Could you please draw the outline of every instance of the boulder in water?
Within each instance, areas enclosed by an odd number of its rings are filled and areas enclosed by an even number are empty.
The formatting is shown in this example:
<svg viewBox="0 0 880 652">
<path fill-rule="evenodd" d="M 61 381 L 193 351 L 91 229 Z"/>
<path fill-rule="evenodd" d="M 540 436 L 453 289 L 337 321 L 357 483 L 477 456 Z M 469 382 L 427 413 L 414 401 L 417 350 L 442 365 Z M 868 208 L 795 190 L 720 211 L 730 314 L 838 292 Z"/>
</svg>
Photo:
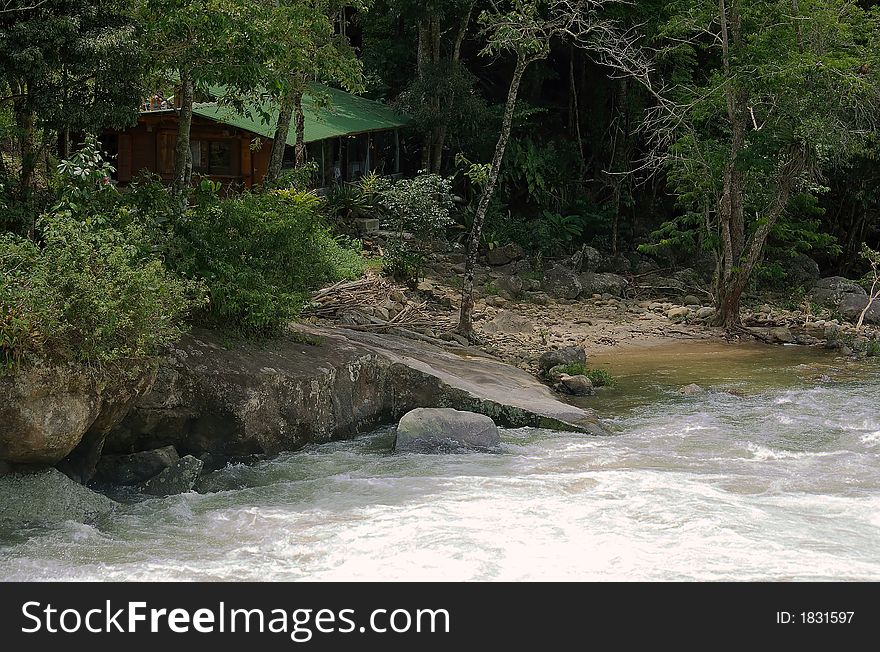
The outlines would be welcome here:
<svg viewBox="0 0 880 652">
<path fill-rule="evenodd" d="M 141 490 L 145 493 L 158 496 L 166 496 L 188 492 L 192 490 L 202 471 L 203 463 L 200 459 L 188 455 L 179 459 L 176 464 L 165 469 L 156 476 L 141 485 Z"/>
<path fill-rule="evenodd" d="M 166 447 L 123 455 L 105 455 L 100 458 L 97 467 L 96 481 L 104 483 L 119 485 L 135 485 L 150 479 L 178 462 L 179 456 L 174 446 L 166 446 Z"/>
<path fill-rule="evenodd" d="M 500 435 L 494 422 L 489 416 L 446 408 L 417 408 L 405 414 L 398 423 L 394 447 L 396 451 L 417 452 L 436 452 L 460 448 L 491 449 L 500 445 Z"/>
<path fill-rule="evenodd" d="M 566 392 L 576 396 L 586 396 L 593 395 L 595 392 L 593 384 L 589 377 L 582 375 L 576 375 L 572 376 L 566 375 L 562 375 L 560 384 Z"/>
<path fill-rule="evenodd" d="M 75 482 L 56 469 L 50 468 L 30 473 L 13 473 L 0 478 L 0 522 L 46 524 L 51 524 L 69 520 L 84 522 L 90 521 L 103 514 L 113 510 L 117 506 L 114 501 Z"/>
<path fill-rule="evenodd" d="M 704 389 L 700 386 L 694 383 L 684 386 L 679 389 L 679 393 L 683 395 L 693 395 L 703 393 Z"/>
</svg>

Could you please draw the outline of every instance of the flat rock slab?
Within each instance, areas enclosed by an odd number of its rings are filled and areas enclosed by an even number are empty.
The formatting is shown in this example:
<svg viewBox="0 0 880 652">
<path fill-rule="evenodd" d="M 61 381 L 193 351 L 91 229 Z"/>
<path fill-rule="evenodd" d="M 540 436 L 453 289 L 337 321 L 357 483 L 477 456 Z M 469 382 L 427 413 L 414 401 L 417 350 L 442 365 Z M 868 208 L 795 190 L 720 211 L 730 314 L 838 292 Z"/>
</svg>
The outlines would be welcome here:
<svg viewBox="0 0 880 652">
<path fill-rule="evenodd" d="M 593 412 L 560 401 L 549 388 L 528 373 L 483 354 L 467 351 L 449 351 L 430 344 L 392 335 L 345 331 L 331 335 L 363 345 L 395 363 L 434 379 L 447 386 L 450 399 L 457 400 L 457 405 L 448 404 L 442 397 L 437 398 L 443 407 L 452 407 L 485 414 L 501 425 L 516 427 L 527 426 L 542 427 L 600 435 L 608 434 Z"/>
<path fill-rule="evenodd" d="M 564 403 L 529 373 L 460 346 L 452 349 L 398 335 L 368 333 L 344 329 L 317 329 L 301 325 L 299 334 L 315 342 L 309 345 L 291 338 L 260 344 L 227 344 L 218 336 L 201 330 L 183 339 L 160 367 L 153 391 L 138 400 L 126 418 L 106 438 L 104 454 L 124 454 L 172 445 L 198 456 L 205 453 L 233 456 L 273 454 L 305 445 L 347 438 L 396 421 L 405 413 L 419 407 L 445 407 L 484 414 L 503 427 L 543 427 L 595 434 L 607 434 L 592 412 Z"/>
</svg>

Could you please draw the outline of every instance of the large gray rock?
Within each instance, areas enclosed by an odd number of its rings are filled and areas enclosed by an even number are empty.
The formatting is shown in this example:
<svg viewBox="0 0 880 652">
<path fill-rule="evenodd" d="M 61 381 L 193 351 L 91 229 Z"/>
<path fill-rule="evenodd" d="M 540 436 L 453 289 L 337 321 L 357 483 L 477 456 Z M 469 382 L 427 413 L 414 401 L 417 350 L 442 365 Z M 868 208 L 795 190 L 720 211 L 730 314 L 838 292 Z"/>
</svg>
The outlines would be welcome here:
<svg viewBox="0 0 880 652">
<path fill-rule="evenodd" d="M 623 297 L 629 284 L 629 283 L 624 277 L 611 273 L 597 273 L 587 272 L 579 275 L 579 280 L 582 287 L 582 294 L 589 297 L 594 294 L 610 294 L 617 297 Z"/>
<path fill-rule="evenodd" d="M 154 379 L 154 369 L 133 368 L 125 370 L 117 376 L 109 377 L 83 365 L 50 366 L 40 364 L 19 369 L 13 373 L 0 376 L 0 459 L 14 463 L 56 465 L 76 480 L 83 482 L 91 478 L 107 432 L 122 419 L 134 399 L 148 390 Z"/>
<path fill-rule="evenodd" d="M 141 485 L 141 492 L 158 496 L 165 496 L 189 492 L 193 489 L 202 471 L 203 461 L 188 455 L 179 459 L 174 465 L 167 468 L 157 475 Z"/>
<path fill-rule="evenodd" d="M 162 448 L 121 455 L 103 455 L 97 465 L 95 480 L 102 483 L 127 486 L 141 483 L 158 475 L 164 470 L 176 464 L 180 458 L 174 446 L 167 446 Z"/>
<path fill-rule="evenodd" d="M 626 257 L 622 255 L 618 255 L 609 258 L 607 262 L 604 266 L 604 270 L 616 274 L 621 274 L 630 273 L 632 270 L 632 262 Z"/>
<path fill-rule="evenodd" d="M 70 453 L 79 443 L 85 433 L 99 415 L 101 403 L 97 377 L 93 371 L 72 365 L 62 367 L 39 365 L 20 369 L 11 374 L 0 376 L 0 443 L 0 459 L 15 463 L 54 465 Z"/>
<path fill-rule="evenodd" d="M 825 307 L 838 312 L 845 318 L 853 322 L 857 321 L 862 312 L 868 304 L 868 298 L 866 290 L 859 284 L 843 277 L 827 277 L 819 280 L 809 295 L 812 300 Z M 865 318 L 866 323 L 880 324 L 880 303 L 874 302 L 869 309 Z"/>
<path fill-rule="evenodd" d="M 585 350 L 581 347 L 571 346 L 545 352 L 540 357 L 538 361 L 538 366 L 541 371 L 548 372 L 554 367 L 575 364 L 586 364 L 586 355 Z"/>
<path fill-rule="evenodd" d="M 809 295 L 812 300 L 819 304 L 831 309 L 836 309 L 845 295 L 852 295 L 865 297 L 867 293 L 859 284 L 843 277 L 826 277 L 817 281 Z"/>
<path fill-rule="evenodd" d="M 523 257 L 524 253 L 522 247 L 514 243 L 509 243 L 489 250 L 486 255 L 487 264 L 494 266 L 502 266 L 510 263 Z"/>
<path fill-rule="evenodd" d="M 600 271 L 606 266 L 608 262 L 605 256 L 599 251 L 593 247 L 585 246 L 580 252 L 580 271 L 587 272 L 595 272 Z"/>
<path fill-rule="evenodd" d="M 817 283 L 821 276 L 820 269 L 817 262 L 802 252 L 797 252 L 793 256 L 782 261 L 782 267 L 786 274 L 786 278 L 787 284 L 791 287 L 800 287 L 806 290 L 810 290 Z"/>
<path fill-rule="evenodd" d="M 0 477 L 0 522 L 23 524 L 27 523 L 42 524 L 52 524 L 68 520 L 87 522 L 114 509 L 117 505 L 114 501 L 75 482 L 56 469 L 49 468 L 37 472 L 24 474 L 16 473 Z"/>
<path fill-rule="evenodd" d="M 847 294 L 842 297 L 838 306 L 838 310 L 843 317 L 853 322 L 857 322 L 860 316 L 868 304 L 868 297 L 855 294 Z M 875 300 L 867 310 L 864 321 L 869 324 L 880 324 L 880 300 Z"/>
<path fill-rule="evenodd" d="M 575 299 L 582 293 L 583 289 L 581 282 L 577 274 L 567 267 L 560 265 L 554 265 L 544 273 L 544 287 L 547 293 L 558 299 Z"/>
<path fill-rule="evenodd" d="M 182 339 L 161 368 L 153 390 L 135 404 L 129 414 L 108 436 L 104 452 L 123 454 L 170 445 L 198 456 L 204 453 L 234 457 L 296 449 L 306 444 L 347 438 L 396 421 L 404 413 L 418 407 L 450 407 L 488 415 L 499 425 L 511 427 L 535 426 L 597 434 L 606 434 L 593 412 L 564 403 L 529 373 L 472 350 L 462 354 L 408 336 L 310 328 L 299 324 L 301 336 L 315 339 L 312 346 L 293 340 L 277 340 L 268 346 L 242 343 L 231 345 L 218 336 L 201 331 Z"/>
<path fill-rule="evenodd" d="M 484 331 L 491 333 L 534 333 L 534 323 L 526 317 L 503 309 L 493 320 L 487 323 L 482 327 Z"/>
<path fill-rule="evenodd" d="M 485 450 L 495 448 L 500 445 L 500 435 L 494 421 L 487 416 L 470 412 L 439 408 L 419 408 L 406 413 L 398 423 L 394 446 L 396 452 L 436 452 L 466 448 Z"/>
<path fill-rule="evenodd" d="M 517 298 L 522 294 L 524 287 L 524 280 L 518 276 L 502 276 L 495 281 L 495 285 L 498 290 L 500 295 L 506 299 L 511 300 Z"/>
</svg>

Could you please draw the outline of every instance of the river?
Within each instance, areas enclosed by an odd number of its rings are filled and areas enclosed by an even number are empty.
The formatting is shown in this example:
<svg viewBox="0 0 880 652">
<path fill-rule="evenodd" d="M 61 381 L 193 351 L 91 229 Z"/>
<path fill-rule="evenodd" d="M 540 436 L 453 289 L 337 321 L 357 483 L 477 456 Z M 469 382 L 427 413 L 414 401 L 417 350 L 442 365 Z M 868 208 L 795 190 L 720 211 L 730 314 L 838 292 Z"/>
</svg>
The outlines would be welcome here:
<svg viewBox="0 0 880 652">
<path fill-rule="evenodd" d="M 317 446 L 250 465 L 234 464 L 206 478 L 202 492 L 146 501 L 122 494 L 126 506 L 93 526 L 68 522 L 49 528 L 0 530 L 0 578 L 12 580 L 880 580 L 880 365 L 852 362 L 799 347 L 730 346 L 686 343 L 655 349 L 606 354 L 593 360 L 617 376 L 617 386 L 585 401 L 607 418 L 614 435 L 600 438 L 536 429 L 505 430 L 502 451 L 492 454 L 394 455 L 389 452 L 393 436 L 389 428 L 349 441 Z M 676 388 L 693 381 L 711 390 L 694 396 L 680 396 Z M 834 377 L 833 383 L 819 380 L 821 373 Z"/>
</svg>

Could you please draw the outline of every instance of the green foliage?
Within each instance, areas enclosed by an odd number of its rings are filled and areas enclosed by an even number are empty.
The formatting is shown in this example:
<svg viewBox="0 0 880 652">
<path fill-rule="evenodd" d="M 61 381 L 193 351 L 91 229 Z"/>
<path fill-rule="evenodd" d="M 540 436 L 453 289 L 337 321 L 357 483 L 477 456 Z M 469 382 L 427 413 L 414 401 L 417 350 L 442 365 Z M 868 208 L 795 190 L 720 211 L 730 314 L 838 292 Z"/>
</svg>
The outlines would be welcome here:
<svg viewBox="0 0 880 652">
<path fill-rule="evenodd" d="M 445 229 L 453 223 L 451 215 L 454 206 L 452 200 L 450 180 L 435 174 L 424 174 L 411 179 L 398 181 L 380 192 L 380 201 L 387 214 L 386 225 L 396 231 L 408 231 L 420 237 L 436 237 L 442 235 Z"/>
<path fill-rule="evenodd" d="M 0 363 L 8 367 L 27 359 L 44 357 L 50 360 L 107 364 L 126 359 L 141 359 L 156 355 L 166 345 L 178 339 L 185 330 L 184 317 L 197 302 L 198 284 L 183 281 L 170 274 L 158 258 L 143 255 L 142 245 L 148 235 L 139 225 L 131 223 L 118 229 L 110 225 L 116 217 L 112 214 L 84 223 L 63 213 L 44 215 L 37 224 L 43 246 L 12 234 L 0 235 Z"/>
<path fill-rule="evenodd" d="M 389 276 L 414 288 L 422 274 L 422 270 L 425 262 L 425 255 L 419 248 L 399 239 L 395 239 L 388 243 L 383 253 L 383 271 Z"/>
<path fill-rule="evenodd" d="M 436 129 L 445 128 L 447 137 L 453 143 L 453 147 L 460 148 L 463 142 L 475 139 L 486 125 L 489 116 L 485 100 L 475 90 L 478 79 L 459 61 L 443 61 L 424 65 L 420 70 L 420 74 L 413 78 L 398 100 L 398 106 L 414 118 L 413 125 L 425 139 L 430 139 Z"/>
<path fill-rule="evenodd" d="M 340 219 L 346 219 L 361 216 L 369 213 L 373 206 L 364 195 L 360 188 L 354 184 L 343 183 L 331 186 L 326 194 L 327 213 L 332 217 Z"/>
<path fill-rule="evenodd" d="M 131 18 L 133 2 L 129 0 L 43 0 L 39 2 L 23 2 L 0 13 L 0 79 L 21 94 L 16 99 L 16 112 L 35 116 L 39 125 L 55 129 L 69 128 L 73 131 L 84 131 L 106 126 L 125 127 L 133 121 L 143 92 L 143 78 L 147 61 L 141 29 Z"/>
<path fill-rule="evenodd" d="M 69 159 L 61 161 L 58 166 L 57 192 L 61 201 L 53 210 L 58 211 L 65 211 L 72 215 L 83 214 L 93 210 L 97 205 L 115 202 L 116 189 L 110 183 L 111 175 L 115 170 L 101 153 L 96 139 L 92 136 L 88 136 L 83 144 Z"/>
<path fill-rule="evenodd" d="M 514 202 L 534 206 L 541 210 L 560 210 L 573 195 L 573 178 L 572 171 L 578 169 L 579 165 L 575 148 L 572 143 L 564 143 L 556 140 L 540 143 L 533 138 L 527 137 L 512 138 L 505 151 L 504 163 L 499 176 L 499 194 L 508 203 Z"/>
<path fill-rule="evenodd" d="M 875 118 L 880 102 L 880 79 L 873 64 L 877 59 L 878 16 L 847 0 L 817 0 L 719 3 L 712 0 L 675 0 L 664 4 L 658 45 L 668 90 L 666 107 L 653 116 L 654 137 L 661 150 L 669 184 L 676 194 L 681 213 L 654 233 L 651 253 L 678 248 L 683 252 L 710 248 L 724 261 L 726 274 L 744 285 L 764 250 L 765 224 L 771 224 L 767 252 L 778 259 L 793 249 L 836 252 L 832 239 L 823 233 L 815 198 L 828 190 L 819 185 L 825 170 L 838 168 L 863 151 L 878 127 Z M 764 276 L 780 274 L 772 265 L 763 269 Z M 724 246 L 725 224 L 732 236 Z"/>
<path fill-rule="evenodd" d="M 453 204 L 451 192 L 451 181 L 435 174 L 426 174 L 407 180 L 401 180 L 377 192 L 385 217 L 385 226 L 395 234 L 385 250 L 385 270 L 398 281 L 414 286 L 420 277 L 427 251 L 431 240 L 443 235 L 446 228 L 453 223 L 452 216 Z M 406 237 L 405 232 L 415 236 L 410 239 Z"/>
<path fill-rule="evenodd" d="M 175 227 L 175 244 L 174 267 L 187 276 L 205 279 L 211 300 L 202 316 L 208 324 L 242 336 L 263 337 L 278 334 L 290 320 L 296 317 L 307 301 L 309 292 L 323 284 L 357 277 L 363 271 L 363 261 L 357 249 L 336 241 L 320 217 L 321 198 L 308 191 L 279 191 L 248 193 L 226 199 L 202 199 Z"/>
<path fill-rule="evenodd" d="M 607 370 L 601 369 L 591 369 L 582 363 L 574 363 L 560 367 L 559 372 L 572 376 L 581 375 L 588 377 L 592 382 L 594 387 L 612 387 L 616 384 L 613 377 Z"/>
<path fill-rule="evenodd" d="M 270 184 L 266 184 L 266 189 L 293 189 L 304 190 L 314 186 L 315 180 L 319 171 L 319 164 L 315 161 L 309 161 L 299 166 L 282 169 L 277 180 Z"/>
</svg>

